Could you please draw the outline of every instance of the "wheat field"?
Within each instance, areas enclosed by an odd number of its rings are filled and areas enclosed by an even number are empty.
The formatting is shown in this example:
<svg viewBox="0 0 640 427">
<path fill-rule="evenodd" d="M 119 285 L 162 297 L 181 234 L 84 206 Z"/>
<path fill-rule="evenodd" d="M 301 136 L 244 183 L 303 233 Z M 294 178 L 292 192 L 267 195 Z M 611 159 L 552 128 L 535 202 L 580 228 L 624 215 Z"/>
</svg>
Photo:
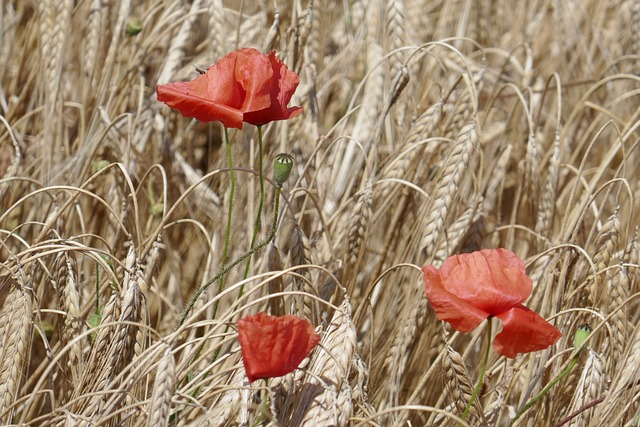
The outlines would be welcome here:
<svg viewBox="0 0 640 427">
<path fill-rule="evenodd" d="M 640 244 L 638 240 L 640 184 L 640 3 L 636 1 L 374 0 L 112 0 L 3 0 L 0 21 L 0 425 L 69 426 L 457 426 L 508 426 L 519 409 L 577 359 L 576 366 L 513 425 L 526 426 L 640 426 Z M 189 120 L 156 100 L 155 85 L 188 80 L 228 52 L 245 46 L 274 51 L 301 79 L 292 104 L 305 107 L 301 116 L 264 126 L 264 171 L 270 178 L 275 155 L 290 152 L 295 162 L 292 176 L 283 187 L 275 239 L 252 256 L 246 280 L 244 262 L 227 273 L 221 293 L 209 286 L 185 313 L 190 298 L 221 270 L 230 181 L 222 125 Z M 508 359 L 491 352 L 481 393 L 462 417 L 480 373 L 486 324 L 465 335 L 437 320 L 425 296 L 420 267 L 440 264 L 451 255 L 501 246 L 524 259 L 535 288 L 527 304 L 561 330 L 564 338 L 548 349 Z M 236 320 L 260 310 L 309 318 L 322 337 L 319 345 L 294 373 L 264 382 L 247 382 L 237 337 Z M 247 125 L 230 133 L 236 180 L 228 260 L 248 252 L 259 203 L 257 128 Z M 275 183 L 267 179 L 259 239 L 265 239 L 274 213 Z M 593 331 L 583 352 L 574 350 L 573 333 L 587 322 Z"/>
</svg>

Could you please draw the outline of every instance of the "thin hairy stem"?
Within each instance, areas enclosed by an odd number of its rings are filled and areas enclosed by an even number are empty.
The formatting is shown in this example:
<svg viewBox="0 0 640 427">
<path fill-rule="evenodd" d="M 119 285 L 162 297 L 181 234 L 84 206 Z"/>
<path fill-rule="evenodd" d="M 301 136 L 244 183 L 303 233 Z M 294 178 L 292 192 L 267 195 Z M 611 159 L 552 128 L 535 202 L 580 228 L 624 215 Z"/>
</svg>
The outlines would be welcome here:
<svg viewBox="0 0 640 427">
<path fill-rule="evenodd" d="M 179 322 L 178 327 L 184 324 L 184 322 L 189 313 L 202 293 L 208 289 L 210 285 L 216 281 L 240 263 L 251 257 L 255 253 L 270 243 L 274 236 L 277 228 L 277 224 L 279 207 L 279 201 L 281 193 L 281 188 L 276 187 L 275 193 L 274 210 L 273 222 L 269 233 L 264 240 L 263 240 L 248 251 L 223 268 L 219 273 L 204 284 L 198 290 L 191 298 Z"/>
<path fill-rule="evenodd" d="M 221 266 L 223 268 L 228 258 L 228 252 L 231 230 L 232 216 L 233 204 L 235 189 L 235 172 L 234 174 L 232 155 L 228 129 L 224 127 L 225 142 L 229 167 L 231 185 L 226 230 L 225 237 L 225 241 L 222 258 Z M 217 291 L 217 294 L 220 294 L 224 288 L 224 273 L 220 278 Z M 214 303 L 212 318 L 216 317 L 219 306 L 219 299 Z"/>
<path fill-rule="evenodd" d="M 262 401 L 260 413 L 255 421 L 252 425 L 252 427 L 253 427 L 257 426 L 261 424 L 263 420 L 267 410 L 267 404 L 269 396 L 268 382 L 269 378 L 265 378 L 264 381 L 265 389 L 263 390 L 262 397 Z"/>
<path fill-rule="evenodd" d="M 486 371 L 491 346 L 492 330 L 492 320 L 491 316 L 488 320 L 487 333 L 487 340 L 485 353 L 480 375 L 476 386 L 467 404 L 464 412 L 461 419 L 465 420 L 470 410 L 482 387 Z"/>
<path fill-rule="evenodd" d="M 561 373 L 552 381 L 537 395 L 533 398 L 517 412 L 516 416 L 512 419 L 508 426 L 510 427 L 513 426 L 517 419 L 525 413 L 530 408 L 538 402 L 542 397 L 548 393 L 553 386 L 554 386 L 561 380 L 568 375 L 570 371 L 574 368 L 578 361 L 578 356 L 573 358 L 573 359 L 565 370 Z"/>
<path fill-rule="evenodd" d="M 256 217 L 253 234 L 250 247 L 253 249 L 255 244 L 260 227 L 260 222 L 264 201 L 264 187 L 263 164 L 263 145 L 262 126 L 257 126 L 258 132 L 258 137 L 259 153 L 258 157 L 259 165 L 260 200 Z M 243 280 L 248 277 L 251 260 L 251 255 L 247 260 L 243 277 Z M 238 295 L 238 299 L 243 295 L 244 289 L 244 285 L 242 285 L 239 290 Z"/>
</svg>

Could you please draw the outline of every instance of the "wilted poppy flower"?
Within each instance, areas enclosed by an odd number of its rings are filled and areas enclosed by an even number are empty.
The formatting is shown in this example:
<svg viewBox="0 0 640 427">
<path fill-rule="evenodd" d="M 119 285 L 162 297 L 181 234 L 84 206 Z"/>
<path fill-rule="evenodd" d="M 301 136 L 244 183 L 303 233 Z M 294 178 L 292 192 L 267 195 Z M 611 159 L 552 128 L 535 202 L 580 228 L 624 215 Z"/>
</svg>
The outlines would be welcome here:
<svg viewBox="0 0 640 427">
<path fill-rule="evenodd" d="M 502 322 L 503 328 L 494 341 L 494 349 L 500 354 L 513 359 L 518 353 L 526 353 L 544 349 L 553 344 L 562 336 L 561 332 L 536 313 L 521 304 L 529 297 L 532 291 L 532 280 L 527 276 L 524 263 L 511 251 L 504 249 L 492 249 L 454 256 L 447 259 L 439 270 L 433 266 L 423 267 L 425 290 L 429 301 L 436 313 L 438 319 L 443 320 L 451 324 L 453 328 L 461 332 L 470 332 L 490 316 L 498 317 Z"/>
<path fill-rule="evenodd" d="M 302 111 L 302 107 L 287 107 L 289 102 L 299 83 L 298 75 L 286 67 L 276 56 L 273 50 L 268 56 L 253 48 L 245 48 L 228 54 L 195 79 L 188 82 L 180 82 L 157 86 L 157 99 L 180 111 L 185 117 L 193 117 L 203 122 L 220 121 L 227 127 L 242 129 L 243 122 L 261 126 L 272 121 L 289 119 Z"/>
<path fill-rule="evenodd" d="M 283 376 L 295 370 L 302 361 L 318 343 L 320 339 L 319 335 L 315 332 L 313 326 L 308 320 L 289 315 L 278 317 L 261 312 L 253 316 L 246 316 L 238 321 L 238 331 L 242 354 L 243 362 L 249 381 L 252 382 L 258 379 Z"/>
</svg>

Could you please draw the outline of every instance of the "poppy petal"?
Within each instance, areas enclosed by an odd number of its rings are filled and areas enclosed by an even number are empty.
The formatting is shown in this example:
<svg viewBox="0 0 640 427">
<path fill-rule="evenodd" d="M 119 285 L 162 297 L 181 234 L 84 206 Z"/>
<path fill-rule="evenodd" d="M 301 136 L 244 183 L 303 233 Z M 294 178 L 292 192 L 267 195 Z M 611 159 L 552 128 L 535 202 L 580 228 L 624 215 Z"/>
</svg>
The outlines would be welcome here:
<svg viewBox="0 0 640 427">
<path fill-rule="evenodd" d="M 268 58 L 271 64 L 274 76 L 278 76 L 276 80 L 278 84 L 277 99 L 279 105 L 282 111 L 286 111 L 286 108 L 299 84 L 299 76 L 294 72 L 289 70 L 283 62 L 276 56 L 275 51 L 271 50 Z"/>
<path fill-rule="evenodd" d="M 302 112 L 302 107 L 292 107 L 288 108 L 287 106 L 299 84 L 299 78 L 296 73 L 288 69 L 284 63 L 276 56 L 275 51 L 270 51 L 268 58 L 270 64 L 269 68 L 272 70 L 271 89 L 270 95 L 271 99 L 269 107 L 258 111 L 250 111 L 245 113 L 244 120 L 248 123 L 259 125 L 267 123 L 274 120 L 286 120 L 295 116 Z"/>
<path fill-rule="evenodd" d="M 231 52 L 219 60 L 205 72 L 192 81 L 157 86 L 158 100 L 181 111 L 183 115 L 207 122 L 219 120 L 227 127 L 242 129 L 242 122 L 260 126 L 275 120 L 285 120 L 297 115 L 302 111 L 302 107 L 287 107 L 289 102 L 299 83 L 299 77 L 277 58 L 273 50 L 268 56 L 253 48 L 247 48 Z"/>
<path fill-rule="evenodd" d="M 290 315 L 279 317 L 269 315 L 265 313 L 259 313 L 254 316 L 247 316 L 238 321 L 238 331 L 244 367 L 250 383 L 257 379 L 283 376 L 295 370 L 301 362 L 319 342 L 320 338 L 309 321 Z"/>
<path fill-rule="evenodd" d="M 526 353 L 545 349 L 559 340 L 562 335 L 560 331 L 535 312 L 522 305 L 519 305 L 497 316 L 502 321 L 503 327 L 502 331 L 495 337 L 493 346 L 496 352 L 508 358 L 513 358 L 520 353 Z"/>
<path fill-rule="evenodd" d="M 237 56 L 235 68 L 235 78 L 245 91 L 244 100 L 240 109 L 246 114 L 251 112 L 264 110 L 269 108 L 272 102 L 271 97 L 271 93 L 274 89 L 272 80 L 273 74 L 268 58 L 264 55 L 255 49 L 248 48 L 240 50 Z"/>
<path fill-rule="evenodd" d="M 239 51 L 234 51 L 220 59 L 212 66 L 207 69 L 206 73 L 198 77 L 196 80 L 202 79 L 205 83 L 203 86 L 204 97 L 221 104 L 240 110 L 242 110 L 243 101 L 245 96 L 245 91 L 241 84 L 235 79 L 235 72 Z"/>
<path fill-rule="evenodd" d="M 296 116 L 302 112 L 303 111 L 303 107 L 291 107 L 287 109 L 287 110 L 286 118 L 288 119 Z"/>
<path fill-rule="evenodd" d="M 489 314 L 446 290 L 443 286 L 441 272 L 433 266 L 427 266 L 422 268 L 426 295 L 427 295 L 429 302 L 435 311 L 438 319 L 445 321 L 451 324 L 453 328 L 461 332 L 468 332 L 474 329 L 481 324 L 483 320 L 487 318 Z"/>
<path fill-rule="evenodd" d="M 525 301 L 532 292 L 532 280 L 527 276 L 525 266 L 522 260 L 511 251 L 504 249 L 492 249 L 454 256 L 447 259 L 442 265 L 441 272 L 443 285 L 446 290 L 482 310 L 493 315 L 497 315 Z"/>
<path fill-rule="evenodd" d="M 203 122 L 207 122 L 219 120 L 227 127 L 242 129 L 243 116 L 241 111 L 224 104 L 219 103 L 207 98 L 200 96 L 196 90 L 199 82 L 196 82 L 197 79 L 192 82 L 181 82 L 157 86 L 157 96 L 158 100 L 180 111 L 183 116 L 188 117 L 192 117 Z"/>
</svg>

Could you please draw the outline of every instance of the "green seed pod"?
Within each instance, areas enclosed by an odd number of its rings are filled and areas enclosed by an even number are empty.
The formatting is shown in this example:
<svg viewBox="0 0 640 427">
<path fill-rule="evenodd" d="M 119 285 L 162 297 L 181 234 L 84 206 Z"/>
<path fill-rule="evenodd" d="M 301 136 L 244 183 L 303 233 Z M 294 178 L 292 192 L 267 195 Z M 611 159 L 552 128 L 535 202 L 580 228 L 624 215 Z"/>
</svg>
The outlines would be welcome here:
<svg viewBox="0 0 640 427">
<path fill-rule="evenodd" d="M 574 348 L 578 348 L 581 347 L 590 334 L 592 330 L 589 324 L 584 324 L 580 326 L 579 326 L 574 336 Z"/>
<path fill-rule="evenodd" d="M 99 326 L 102 319 L 102 315 L 98 312 L 94 312 L 89 316 L 88 323 L 90 327 L 91 328 L 95 328 Z M 92 343 L 94 342 L 97 335 L 97 333 L 92 331 L 89 338 Z"/>
<path fill-rule="evenodd" d="M 293 165 L 293 156 L 287 153 L 281 153 L 276 156 L 274 163 L 274 179 L 278 186 L 282 186 L 283 183 L 287 181 L 290 175 Z"/>
<path fill-rule="evenodd" d="M 158 217 L 162 215 L 164 211 L 164 204 L 162 203 L 156 203 L 151 206 L 151 214 L 154 216 Z"/>
<path fill-rule="evenodd" d="M 110 165 L 110 162 L 106 160 L 94 160 L 91 162 L 93 174 L 94 173 L 96 173 L 108 166 Z"/>
<path fill-rule="evenodd" d="M 47 320 L 43 320 L 40 326 L 41 330 L 44 331 L 45 335 L 50 340 L 53 335 L 55 328 L 53 324 Z"/>
<path fill-rule="evenodd" d="M 143 27 L 143 23 L 141 19 L 137 18 L 130 18 L 127 22 L 126 28 L 126 32 L 127 36 L 132 37 L 138 34 L 142 31 Z"/>
</svg>

